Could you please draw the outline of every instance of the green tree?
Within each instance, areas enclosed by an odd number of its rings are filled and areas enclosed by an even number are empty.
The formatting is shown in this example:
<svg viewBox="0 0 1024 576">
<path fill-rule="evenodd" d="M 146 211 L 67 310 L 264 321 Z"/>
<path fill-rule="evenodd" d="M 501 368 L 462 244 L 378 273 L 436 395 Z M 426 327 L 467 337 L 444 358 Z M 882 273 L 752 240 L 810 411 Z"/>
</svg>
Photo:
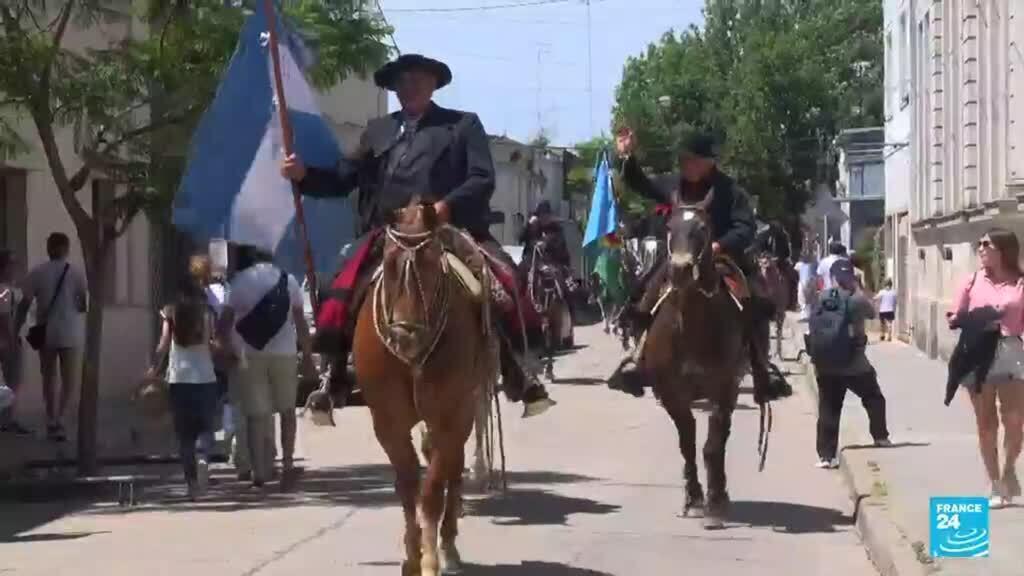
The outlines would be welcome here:
<svg viewBox="0 0 1024 576">
<path fill-rule="evenodd" d="M 61 201 L 74 224 L 82 249 L 91 300 L 88 314 L 79 419 L 78 450 L 80 472 L 91 473 L 96 467 L 96 422 L 104 309 L 101 295 L 105 293 L 103 266 L 113 245 L 139 213 L 148 212 L 155 220 L 163 219 L 181 169 L 168 156 L 179 156 L 200 116 L 213 97 L 222 72 L 235 47 L 245 13 L 233 3 L 220 0 L 193 0 L 189 2 L 154 0 L 145 12 L 133 13 L 122 0 L 27 0 L 0 3 L 0 151 L 7 159 L 29 151 L 32 140 L 37 140 Z M 300 0 L 286 3 L 287 12 L 319 50 L 321 60 L 311 76 L 315 84 L 325 88 L 354 73 L 362 74 L 385 59 L 389 50 L 381 41 L 391 31 L 381 20 L 347 0 L 320 1 Z M 95 177 L 117 182 L 120 192 L 99 211 L 87 210 L 78 194 Z M 112 37 L 107 45 L 90 48 L 73 48 L 69 38 L 78 32 L 102 24 Z M 74 154 L 59 146 L 59 140 L 67 130 L 74 134 Z M 181 10 L 167 12 L 172 3 Z"/>
<path fill-rule="evenodd" d="M 722 163 L 750 192 L 758 196 L 762 216 L 783 220 L 794 234 L 815 182 L 834 178 L 829 168 L 830 144 L 841 129 L 877 125 L 882 123 L 882 5 L 872 0 L 785 0 L 774 2 L 753 2 L 742 0 L 706 0 L 704 27 L 692 27 L 679 34 L 669 31 L 642 56 L 627 61 L 616 97 L 615 122 L 631 125 L 638 135 L 645 164 L 659 173 L 671 170 L 675 162 L 677 136 L 691 129 L 707 130 L 719 137 Z"/>
</svg>

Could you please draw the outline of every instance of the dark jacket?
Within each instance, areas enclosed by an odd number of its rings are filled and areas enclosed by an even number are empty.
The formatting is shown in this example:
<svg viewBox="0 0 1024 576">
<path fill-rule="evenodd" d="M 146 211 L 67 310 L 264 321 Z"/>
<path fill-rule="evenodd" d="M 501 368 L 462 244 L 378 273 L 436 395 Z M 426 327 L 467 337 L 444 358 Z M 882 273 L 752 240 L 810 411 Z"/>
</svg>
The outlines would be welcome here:
<svg viewBox="0 0 1024 576">
<path fill-rule="evenodd" d="M 791 242 L 788 234 L 783 227 L 773 222 L 764 224 L 763 228 L 759 228 L 754 241 L 754 251 L 759 254 L 766 252 L 781 260 L 785 260 L 791 258 Z"/>
<path fill-rule="evenodd" d="M 975 377 L 971 385 L 972 392 L 976 393 L 980 391 L 981 385 L 986 379 L 995 357 L 1001 336 L 997 326 L 1002 313 L 991 307 L 984 307 L 962 313 L 955 319 L 953 327 L 960 329 L 961 333 L 948 365 L 948 376 L 944 404 L 949 406 L 961 381 L 972 372 Z"/>
<path fill-rule="evenodd" d="M 468 231 L 475 236 L 487 234 L 491 199 L 495 184 L 494 168 L 487 136 L 477 114 L 447 109 L 433 104 L 420 120 L 414 136 L 399 158 L 391 158 L 402 135 L 403 119 L 400 111 L 370 121 L 361 139 L 359 147 L 353 157 L 345 159 L 333 171 L 310 167 L 299 188 L 303 194 L 316 197 L 347 197 L 354 189 L 359 188 L 357 208 L 362 233 L 387 223 L 394 210 L 407 206 L 410 200 L 417 195 L 425 202 L 447 201 L 451 210 L 452 224 Z"/>
<path fill-rule="evenodd" d="M 752 243 L 755 231 L 755 221 L 747 193 L 729 177 L 716 169 L 712 175 L 709 189 L 714 189 L 714 197 L 710 209 L 710 213 L 715 239 L 729 255 L 739 262 L 747 261 L 746 252 Z M 675 205 L 679 201 L 681 180 L 679 175 L 674 174 L 651 178 L 644 174 L 635 158 L 630 156 L 623 164 L 622 172 L 625 182 L 638 193 L 658 203 Z M 686 201 L 698 201 L 702 198 L 691 199 L 687 197 Z"/>
<path fill-rule="evenodd" d="M 543 226 L 537 222 L 527 225 L 520 234 L 519 241 L 524 247 L 524 261 L 528 258 L 532 259 L 533 249 L 537 241 L 546 236 L 548 240 L 547 253 L 549 258 L 555 263 L 568 266 L 571 260 L 564 234 L 562 220 L 552 219 Z"/>
</svg>

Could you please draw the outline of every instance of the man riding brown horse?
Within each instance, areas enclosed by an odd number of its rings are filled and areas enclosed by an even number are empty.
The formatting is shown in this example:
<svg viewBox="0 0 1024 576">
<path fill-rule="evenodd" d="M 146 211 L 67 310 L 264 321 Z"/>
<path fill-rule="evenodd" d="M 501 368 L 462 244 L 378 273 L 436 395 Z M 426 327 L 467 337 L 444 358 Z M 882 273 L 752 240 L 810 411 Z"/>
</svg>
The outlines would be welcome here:
<svg viewBox="0 0 1024 576">
<path fill-rule="evenodd" d="M 714 239 L 712 246 L 713 253 L 729 255 L 742 272 L 750 291 L 749 299 L 745 306 L 745 332 L 754 384 L 754 400 L 760 404 L 791 395 L 793 390 L 784 380 L 771 378 L 767 346 L 755 335 L 765 329 L 771 315 L 772 305 L 758 277 L 754 263 L 747 253 L 755 234 L 754 216 L 748 196 L 733 180 L 718 169 L 711 136 L 700 133 L 690 133 L 682 141 L 679 154 L 680 173 L 653 179 L 644 174 L 634 154 L 637 142 L 632 130 L 625 128 L 616 137 L 617 152 L 623 158 L 622 173 L 627 184 L 635 191 L 660 204 L 698 203 L 713 193 L 708 211 Z M 638 293 L 630 299 L 631 315 L 634 325 L 649 326 L 652 311 L 659 298 L 667 276 L 668 261 L 662 260 L 638 286 Z M 627 358 L 608 382 L 611 387 L 641 396 L 647 379 L 632 358 Z"/>
<path fill-rule="evenodd" d="M 533 363 L 527 360 L 523 342 L 528 341 L 532 347 L 540 344 L 539 320 L 529 306 L 524 306 L 515 272 L 515 264 L 488 230 L 489 203 L 495 187 L 494 167 L 486 134 L 477 114 L 442 108 L 431 101 L 434 91 L 450 83 L 453 75 L 446 64 L 420 55 L 406 54 L 380 68 L 373 77 L 379 87 L 396 92 L 403 110 L 370 121 L 355 152 L 333 169 L 308 168 L 295 154 L 285 159 L 282 174 L 297 183 L 303 194 L 316 197 L 346 197 L 357 187 L 361 237 L 353 244 L 358 247 L 346 259 L 325 298 L 317 319 L 317 348 L 335 357 L 343 369 L 350 349 L 354 320 L 372 275 L 380 265 L 384 241 L 381 231 L 391 220 L 395 211 L 407 207 L 413 197 L 431 203 L 440 221 L 467 231 L 482 249 L 491 270 L 513 302 L 501 310 L 501 364 L 503 388 L 512 401 L 524 400 L 524 417 L 542 413 L 554 404 L 533 373 Z"/>
</svg>

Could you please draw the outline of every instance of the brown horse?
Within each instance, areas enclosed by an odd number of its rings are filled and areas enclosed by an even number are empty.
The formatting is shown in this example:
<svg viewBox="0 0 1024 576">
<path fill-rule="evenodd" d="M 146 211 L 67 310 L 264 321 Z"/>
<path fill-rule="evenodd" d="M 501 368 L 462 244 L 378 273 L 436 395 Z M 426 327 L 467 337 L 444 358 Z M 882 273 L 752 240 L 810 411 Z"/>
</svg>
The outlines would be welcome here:
<svg viewBox="0 0 1024 576">
<path fill-rule="evenodd" d="M 734 265 L 712 255 L 712 236 L 707 208 L 710 204 L 713 191 L 700 204 L 676 206 L 669 223 L 669 286 L 656 309 L 640 361 L 645 373 L 651 376 L 655 394 L 677 427 L 684 464 L 685 494 L 684 516 L 697 509 L 704 512 L 706 529 L 722 528 L 729 501 L 726 485 L 725 462 L 726 443 L 730 433 L 732 415 L 738 398 L 739 384 L 747 357 L 743 337 L 742 313 L 736 299 L 722 281 L 726 269 L 736 270 Z M 696 424 L 692 411 L 693 401 L 706 398 L 710 404 L 708 435 L 703 451 L 708 487 L 705 510 L 705 496 L 697 474 L 696 451 Z"/>
<path fill-rule="evenodd" d="M 432 576 L 459 571 L 461 562 L 455 543 L 462 503 L 464 451 L 481 398 L 482 384 L 497 371 L 486 307 L 458 279 L 446 250 L 453 242 L 469 242 L 456 230 L 439 225 L 432 206 L 416 204 L 398 212 L 395 224 L 388 228 L 382 264 L 370 296 L 359 311 L 353 344 L 354 369 L 371 413 L 375 434 L 397 474 L 396 488 L 404 511 L 406 559 L 402 567 L 403 576 Z M 410 431 L 422 420 L 430 435 L 427 471 L 421 485 L 418 459 Z M 439 522 L 441 545 L 438 550 Z"/>
<path fill-rule="evenodd" d="M 777 359 L 782 360 L 782 350 L 783 330 L 786 311 L 790 309 L 790 291 L 789 280 L 784 274 L 777 258 L 767 253 L 761 253 L 758 258 L 758 268 L 769 298 L 773 304 L 773 312 L 771 320 L 775 330 L 775 349 L 770 348 L 770 342 L 764 342 L 765 350 L 772 349 L 772 353 Z M 771 339 L 771 335 L 763 334 L 758 337 Z"/>
<path fill-rule="evenodd" d="M 549 379 L 554 380 L 553 366 L 555 352 L 573 346 L 573 330 L 571 314 L 562 274 L 557 265 L 553 264 L 546 251 L 549 240 L 545 238 L 537 241 L 533 247 L 533 253 L 527 273 L 527 295 L 530 301 L 541 317 L 545 349 L 545 374 Z"/>
</svg>

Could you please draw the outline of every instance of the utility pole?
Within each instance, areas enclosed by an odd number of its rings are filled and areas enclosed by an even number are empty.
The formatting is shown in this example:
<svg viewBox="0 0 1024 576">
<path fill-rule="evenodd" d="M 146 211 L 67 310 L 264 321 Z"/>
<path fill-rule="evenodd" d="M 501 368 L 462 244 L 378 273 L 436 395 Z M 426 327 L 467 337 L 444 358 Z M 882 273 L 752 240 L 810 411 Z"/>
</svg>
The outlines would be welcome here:
<svg viewBox="0 0 1024 576">
<path fill-rule="evenodd" d="M 592 29 L 591 6 L 591 0 L 584 0 L 586 5 L 587 33 L 587 86 L 589 110 L 589 127 L 591 131 L 591 136 L 595 136 L 594 129 L 593 89 L 593 79 L 592 74 L 593 70 L 592 55 Z"/>
<path fill-rule="evenodd" d="M 543 120 L 542 93 L 543 74 L 542 63 L 542 56 L 549 51 L 549 44 L 545 43 L 540 43 L 537 47 L 537 63 L 536 72 L 537 76 L 536 83 L 536 103 L 537 125 L 537 135 L 542 136 L 544 127 Z"/>
</svg>

